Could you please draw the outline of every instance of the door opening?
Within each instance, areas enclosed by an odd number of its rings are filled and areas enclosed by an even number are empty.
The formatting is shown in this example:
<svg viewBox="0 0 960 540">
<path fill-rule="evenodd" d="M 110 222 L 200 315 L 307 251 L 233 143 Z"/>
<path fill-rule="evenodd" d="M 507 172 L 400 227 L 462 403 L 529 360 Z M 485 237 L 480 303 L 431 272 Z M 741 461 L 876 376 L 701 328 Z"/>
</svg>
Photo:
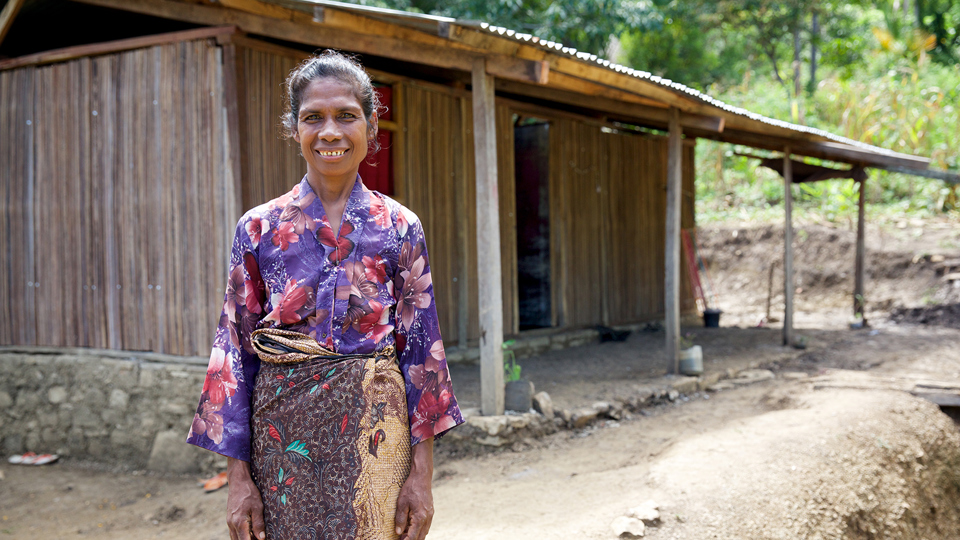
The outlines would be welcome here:
<svg viewBox="0 0 960 540">
<path fill-rule="evenodd" d="M 515 168 L 519 320 L 519 330 L 552 327 L 550 271 L 549 190 L 549 123 L 532 119 L 525 119 L 515 125 Z"/>
</svg>

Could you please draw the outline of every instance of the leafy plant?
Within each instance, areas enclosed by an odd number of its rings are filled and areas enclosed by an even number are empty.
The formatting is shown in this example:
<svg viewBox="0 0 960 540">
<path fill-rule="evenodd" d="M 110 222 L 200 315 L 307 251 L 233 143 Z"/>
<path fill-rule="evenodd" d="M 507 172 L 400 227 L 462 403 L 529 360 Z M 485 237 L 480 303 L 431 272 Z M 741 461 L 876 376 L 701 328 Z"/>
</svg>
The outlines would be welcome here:
<svg viewBox="0 0 960 540">
<path fill-rule="evenodd" d="M 511 382 L 520 380 L 521 376 L 521 367 L 516 361 L 516 356 L 513 350 L 509 349 L 515 344 L 515 340 L 508 340 L 502 343 L 502 346 L 504 358 L 504 382 Z M 509 357 L 509 363 L 507 360 Z"/>
<path fill-rule="evenodd" d="M 680 336 L 681 349 L 688 349 L 694 346 L 693 338 L 696 336 L 692 333 L 688 333 Z"/>
</svg>

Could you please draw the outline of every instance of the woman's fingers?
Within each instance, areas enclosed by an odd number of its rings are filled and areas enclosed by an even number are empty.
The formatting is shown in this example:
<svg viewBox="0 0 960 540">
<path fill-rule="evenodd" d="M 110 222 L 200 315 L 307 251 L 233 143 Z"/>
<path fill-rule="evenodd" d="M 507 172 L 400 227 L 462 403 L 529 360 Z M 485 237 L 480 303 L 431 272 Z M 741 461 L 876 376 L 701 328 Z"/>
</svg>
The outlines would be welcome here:
<svg viewBox="0 0 960 540">
<path fill-rule="evenodd" d="M 252 531 L 253 537 L 259 540 L 263 540 L 265 537 L 265 526 L 262 507 L 262 504 L 259 510 L 252 513 Z"/>
<path fill-rule="evenodd" d="M 265 530 L 263 512 L 263 505 L 260 493 L 253 481 L 249 469 L 249 464 L 232 458 L 228 458 L 228 484 L 229 488 L 227 500 L 227 520 L 232 540 L 263 540 L 265 536 Z"/>
<path fill-rule="evenodd" d="M 401 496 L 398 500 L 395 518 L 396 532 L 399 536 L 403 534 L 407 531 L 408 518 L 410 509 L 408 501 L 406 497 Z"/>
<path fill-rule="evenodd" d="M 419 532 L 419 536 L 417 540 L 425 540 L 429 531 L 430 527 L 432 523 L 432 516 L 428 516 L 421 527 Z"/>
<path fill-rule="evenodd" d="M 410 517 L 410 525 L 404 538 L 404 540 L 424 540 L 426 537 L 432 521 L 432 515 L 428 512 L 422 509 L 421 511 L 413 512 Z"/>
<path fill-rule="evenodd" d="M 433 512 L 432 508 L 418 503 L 422 503 L 423 501 L 412 501 L 405 497 L 401 497 L 398 501 L 398 507 L 396 516 L 397 534 L 401 536 L 401 540 L 421 540 L 425 539 L 430 528 L 432 521 Z"/>
</svg>

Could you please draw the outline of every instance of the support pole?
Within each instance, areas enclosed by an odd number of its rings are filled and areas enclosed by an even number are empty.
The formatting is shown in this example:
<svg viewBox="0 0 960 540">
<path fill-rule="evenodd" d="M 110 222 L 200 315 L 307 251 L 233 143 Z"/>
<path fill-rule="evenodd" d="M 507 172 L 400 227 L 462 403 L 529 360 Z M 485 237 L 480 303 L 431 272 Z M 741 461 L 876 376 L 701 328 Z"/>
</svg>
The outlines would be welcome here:
<svg viewBox="0 0 960 540">
<path fill-rule="evenodd" d="M 679 109 L 671 107 L 669 127 L 667 181 L 666 200 L 665 279 L 665 315 L 666 349 L 670 360 L 669 369 L 670 373 L 679 373 L 680 329 L 680 247 L 682 168 L 682 147 Z"/>
<path fill-rule="evenodd" d="M 783 174 L 785 185 L 785 218 L 784 239 L 785 243 L 784 252 L 784 291 L 785 309 L 783 327 L 783 345 L 788 346 L 793 345 L 793 298 L 794 290 L 793 267 L 792 192 L 793 175 L 790 148 L 786 147 L 784 151 L 784 161 Z"/>
<path fill-rule="evenodd" d="M 496 127 L 494 80 L 486 71 L 485 59 L 479 57 L 472 66 L 472 94 L 476 179 L 477 241 L 480 339 L 481 387 L 481 409 L 483 415 L 502 415 L 504 411 L 503 354 L 503 321 L 497 166 Z"/>
<path fill-rule="evenodd" d="M 866 180 L 860 180 L 859 187 L 857 238 L 855 268 L 854 305 L 854 316 L 859 315 L 863 317 L 862 322 L 866 326 L 865 312 L 864 290 L 865 272 L 865 202 Z"/>
</svg>

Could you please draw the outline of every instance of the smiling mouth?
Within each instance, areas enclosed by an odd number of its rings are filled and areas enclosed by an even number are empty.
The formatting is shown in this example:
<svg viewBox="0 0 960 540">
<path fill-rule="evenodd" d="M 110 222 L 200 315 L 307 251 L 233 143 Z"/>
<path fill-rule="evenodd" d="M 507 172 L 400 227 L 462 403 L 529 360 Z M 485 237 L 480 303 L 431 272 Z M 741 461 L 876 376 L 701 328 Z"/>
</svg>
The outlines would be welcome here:
<svg viewBox="0 0 960 540">
<path fill-rule="evenodd" d="M 321 156 L 330 157 L 336 157 L 341 156 L 347 151 L 345 150 L 337 150 L 335 151 L 318 151 L 318 152 Z"/>
</svg>

